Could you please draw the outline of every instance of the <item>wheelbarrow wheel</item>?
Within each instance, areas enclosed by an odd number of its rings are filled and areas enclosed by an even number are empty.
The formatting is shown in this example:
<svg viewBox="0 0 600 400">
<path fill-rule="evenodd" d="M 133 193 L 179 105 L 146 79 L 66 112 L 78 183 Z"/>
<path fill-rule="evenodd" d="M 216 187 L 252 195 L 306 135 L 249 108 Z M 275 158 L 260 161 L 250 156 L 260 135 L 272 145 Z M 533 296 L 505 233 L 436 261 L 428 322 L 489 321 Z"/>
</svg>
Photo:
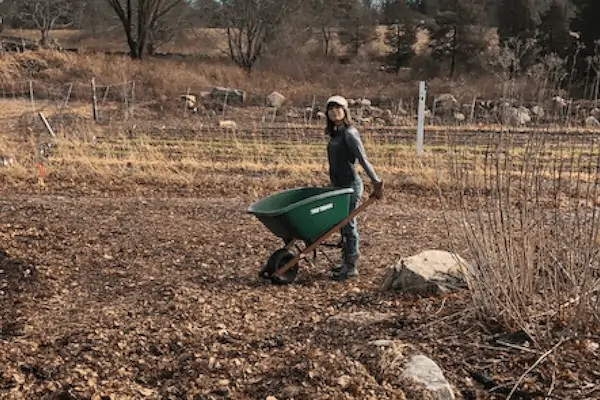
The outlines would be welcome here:
<svg viewBox="0 0 600 400">
<path fill-rule="evenodd" d="M 259 274 L 263 278 L 270 279 L 273 284 L 289 284 L 294 281 L 298 272 L 298 265 L 296 264 L 289 269 L 282 275 L 274 275 L 276 270 L 283 267 L 289 260 L 293 259 L 295 255 L 289 250 L 285 248 L 282 248 L 275 251 L 269 258 L 266 264 Z"/>
</svg>

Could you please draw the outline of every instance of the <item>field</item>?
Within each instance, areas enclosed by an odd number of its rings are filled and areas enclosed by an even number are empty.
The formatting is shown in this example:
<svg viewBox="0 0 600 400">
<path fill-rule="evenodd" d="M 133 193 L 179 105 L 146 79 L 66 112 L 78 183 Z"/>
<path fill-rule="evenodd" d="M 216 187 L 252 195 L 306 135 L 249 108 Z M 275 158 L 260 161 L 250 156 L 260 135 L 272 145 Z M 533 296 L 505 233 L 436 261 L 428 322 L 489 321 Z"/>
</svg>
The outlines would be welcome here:
<svg viewBox="0 0 600 400">
<path fill-rule="evenodd" d="M 318 84 L 281 77 L 279 83 L 293 93 L 294 105 L 272 119 L 272 111 L 259 104 L 206 108 L 194 115 L 175 98 L 186 90 L 182 76 L 195 71 L 187 64 L 169 81 L 152 84 L 150 78 L 174 67 L 151 60 L 146 68 L 115 57 L 24 53 L 6 62 L 7 79 L 0 81 L 10 94 L 0 99 L 0 154 L 15 160 L 0 169 L 0 399 L 426 399 L 401 383 L 402 362 L 409 354 L 421 353 L 438 363 L 459 399 L 591 399 L 600 397 L 597 274 L 600 136 L 597 129 L 556 125 L 517 128 L 487 123 L 427 125 L 423 157 L 416 157 L 414 115 L 409 115 L 400 126 L 360 126 L 368 156 L 385 183 L 385 197 L 358 216 L 362 250 L 358 278 L 339 283 L 329 280 L 330 260 L 321 253 L 313 265 L 302 262 L 297 280 L 289 286 L 272 285 L 256 276 L 266 260 L 283 243 L 246 210 L 253 201 L 289 187 L 328 185 L 323 122 L 301 115 L 314 96 L 323 96 L 331 86 L 314 91 Z M 378 290 L 388 269 L 403 258 L 431 249 L 454 251 L 479 266 L 475 282 L 432 296 Z M 88 94 L 91 75 L 108 82 L 132 80 L 140 82 L 134 108 L 117 95 L 101 102 L 99 122 L 92 121 Z M 195 88 L 221 84 L 248 85 L 252 94 L 268 91 L 261 72 L 248 79 L 225 67 L 206 70 L 199 64 Z M 35 101 L 9 84 L 14 77 L 35 82 Z M 51 85 L 74 83 L 67 105 L 65 93 L 50 91 Z M 57 136 L 52 138 L 38 116 L 41 110 Z M 235 121 L 237 129 L 218 127 L 221 120 Z M 335 248 L 322 250 L 334 262 L 339 258 Z M 353 93 L 379 93 L 366 84 Z M 115 66 L 130 68 L 130 75 L 114 72 Z M 32 60 L 48 67 L 33 73 Z M 496 211 L 503 215 L 494 226 Z M 413 96 L 414 89 L 398 89 Z"/>
</svg>

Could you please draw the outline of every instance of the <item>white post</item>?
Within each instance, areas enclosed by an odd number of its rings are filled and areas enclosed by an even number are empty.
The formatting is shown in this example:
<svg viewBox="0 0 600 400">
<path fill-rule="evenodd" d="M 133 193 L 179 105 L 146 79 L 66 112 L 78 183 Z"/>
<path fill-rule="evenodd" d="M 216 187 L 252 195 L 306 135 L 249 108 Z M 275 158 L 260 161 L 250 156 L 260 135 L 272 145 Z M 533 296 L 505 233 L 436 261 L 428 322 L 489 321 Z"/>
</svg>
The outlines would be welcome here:
<svg viewBox="0 0 600 400">
<path fill-rule="evenodd" d="M 419 81 L 419 93 L 418 114 L 417 137 L 417 156 L 421 157 L 423 152 L 424 130 L 424 114 L 425 110 L 426 90 L 426 83 L 423 81 Z"/>
</svg>

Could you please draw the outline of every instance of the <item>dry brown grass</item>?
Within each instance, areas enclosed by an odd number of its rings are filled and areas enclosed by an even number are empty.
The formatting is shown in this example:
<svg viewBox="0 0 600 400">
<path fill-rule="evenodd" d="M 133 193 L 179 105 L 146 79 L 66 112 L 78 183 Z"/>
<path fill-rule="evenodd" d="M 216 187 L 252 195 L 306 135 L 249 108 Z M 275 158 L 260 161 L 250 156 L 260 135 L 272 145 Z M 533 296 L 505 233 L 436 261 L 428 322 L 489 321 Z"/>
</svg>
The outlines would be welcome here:
<svg viewBox="0 0 600 400">
<path fill-rule="evenodd" d="M 51 158 L 43 161 L 48 176 L 46 180 L 47 185 L 61 185 L 65 182 L 78 182 L 93 186 L 102 185 L 107 182 L 144 182 L 150 185 L 171 185 L 194 186 L 211 185 L 216 181 L 231 179 L 236 176 L 242 176 L 238 183 L 260 193 L 293 184 L 318 186 L 328 184 L 326 161 L 322 144 L 293 144 L 282 146 L 260 140 L 254 142 L 222 141 L 207 141 L 175 140 L 166 144 L 148 137 L 139 137 L 133 140 L 120 136 L 110 142 L 60 138 L 56 141 L 57 149 Z M 366 140 L 367 150 L 380 175 L 392 186 L 408 183 L 432 189 L 441 173 L 435 169 L 439 155 L 427 153 L 423 159 L 417 159 L 413 146 L 395 146 L 393 161 L 389 156 L 389 148 L 382 148 Z M 0 153 L 14 157 L 17 163 L 9 168 L 0 168 L 0 180 L 16 186 L 35 185 L 36 166 L 38 162 L 34 152 L 43 137 L 32 136 L 24 142 L 16 139 L 15 134 L 0 134 Z M 103 136 L 105 128 L 88 125 L 75 135 L 72 131 L 70 137 L 90 138 L 94 135 Z M 177 155 L 172 153 L 174 142 L 177 146 Z M 252 176 L 261 177 L 256 182 Z"/>
<path fill-rule="evenodd" d="M 127 57 L 92 53 L 85 54 L 65 53 L 54 51 L 40 51 L 6 55 L 0 59 L 0 85 L 7 90 L 16 90 L 15 85 L 32 79 L 35 89 L 49 92 L 54 88 L 71 83 L 75 85 L 73 95 L 80 99 L 86 99 L 89 95 L 90 78 L 95 77 L 98 85 L 112 85 L 128 81 L 136 81 L 136 98 L 141 101 L 158 99 L 162 95 L 172 98 L 184 93 L 189 89 L 193 94 L 219 86 L 235 87 L 247 91 L 250 103 L 262 104 L 266 95 L 274 90 L 281 92 L 295 105 L 304 106 L 310 105 L 314 95 L 320 102 L 333 93 L 341 93 L 350 98 L 368 97 L 376 101 L 383 98 L 393 104 L 400 99 L 412 103 L 418 94 L 416 81 L 407 81 L 392 74 L 378 71 L 376 66 L 371 63 L 352 65 L 341 65 L 330 60 L 310 61 L 300 58 L 292 58 L 261 66 L 249 76 L 230 62 L 189 61 L 149 58 L 142 61 L 133 61 Z M 429 96 L 450 92 L 462 101 L 470 102 L 475 94 L 480 98 L 492 98 L 502 92 L 497 81 L 488 77 L 474 77 L 454 80 L 434 79 L 428 82 Z M 60 95 L 64 97 L 64 87 Z"/>
<path fill-rule="evenodd" d="M 142 62 L 130 60 L 127 56 L 105 55 L 104 51 L 127 51 L 122 32 L 116 28 L 96 36 L 72 30 L 60 30 L 53 33 L 64 46 L 78 48 L 80 53 L 64 53 L 52 51 L 29 52 L 4 56 L 0 60 L 0 85 L 9 86 L 14 83 L 34 79 L 37 85 L 53 86 L 75 82 L 85 93 L 93 76 L 101 85 L 135 80 L 140 99 L 154 99 L 161 95 L 174 96 L 184 93 L 189 87 L 194 93 L 219 85 L 239 88 L 259 97 L 261 102 L 266 94 L 276 89 L 295 103 L 310 104 L 313 96 L 324 98 L 335 92 L 342 93 L 348 97 L 375 97 L 391 99 L 414 99 L 417 95 L 417 83 L 409 78 L 379 71 L 379 62 L 370 61 L 370 57 L 383 55 L 387 50 L 383 40 L 384 27 L 379 27 L 379 40 L 364 49 L 365 56 L 350 65 L 341 65 L 335 58 L 318 56 L 318 43 L 311 41 L 306 47 L 277 58 L 267 58 L 256 66 L 256 70 L 249 76 L 229 61 L 226 55 L 226 36 L 220 29 L 199 29 L 186 31 L 173 42 L 165 46 L 162 51 L 199 55 L 203 58 L 181 59 L 161 59 L 149 57 Z M 428 85 L 430 95 L 451 92 L 462 101 L 470 102 L 474 95 L 486 98 L 496 97 L 503 91 L 496 79 L 485 76 L 449 80 L 444 78 L 429 80 Z M 22 36 L 36 39 L 37 31 L 9 30 L 2 35 Z M 427 36 L 422 32 L 416 47 L 422 52 L 427 43 Z M 333 48 L 344 51 L 337 43 Z"/>
</svg>

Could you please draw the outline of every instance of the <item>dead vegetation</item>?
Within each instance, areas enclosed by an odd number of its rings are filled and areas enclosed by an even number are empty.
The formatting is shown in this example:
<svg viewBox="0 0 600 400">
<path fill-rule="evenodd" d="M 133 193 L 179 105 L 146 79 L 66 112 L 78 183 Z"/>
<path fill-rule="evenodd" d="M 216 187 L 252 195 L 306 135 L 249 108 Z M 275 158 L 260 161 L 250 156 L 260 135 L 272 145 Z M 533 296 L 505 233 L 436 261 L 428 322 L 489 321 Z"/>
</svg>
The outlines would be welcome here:
<svg viewBox="0 0 600 400">
<path fill-rule="evenodd" d="M 416 97 L 413 81 L 398 85 L 398 78 L 362 62 L 350 68 L 327 61 L 292 66 L 274 63 L 248 75 L 233 65 L 196 60 L 146 59 L 143 64 L 123 56 L 47 51 L 8 54 L 0 58 L 0 87 L 14 90 L 15 82 L 34 81 L 36 86 L 73 83 L 82 100 L 57 113 L 47 113 L 60 136 L 47 148 L 44 129 L 26 97 L 2 102 L 0 117 L 9 122 L 0 134 L 0 154 L 14 161 L 0 166 L 0 183 L 8 196 L 0 200 L 1 323 L 0 328 L 0 393 L 12 398 L 54 396 L 70 398 L 164 397 L 219 398 L 403 398 L 404 389 L 393 385 L 394 354 L 375 361 L 364 350 L 364 344 L 377 339 L 404 340 L 439 361 L 462 398 L 501 398 L 509 394 L 527 398 L 590 398 L 598 394 L 597 335 L 598 170 L 600 155 L 595 130 L 558 126 L 536 133 L 533 128 L 510 129 L 501 125 L 427 126 L 443 133 L 422 158 L 415 157 L 413 139 L 365 131 L 365 145 L 386 183 L 388 199 L 363 219 L 366 254 L 359 282 L 329 287 L 326 261 L 305 272 L 295 287 L 277 288 L 260 284 L 253 278 L 277 240 L 242 212 L 250 202 L 285 187 L 326 185 L 324 137 L 304 124 L 265 135 L 256 121 L 259 107 L 245 106 L 231 112 L 246 130 L 220 129 L 201 114 L 192 117 L 165 106 L 190 88 L 197 91 L 219 85 L 241 88 L 251 93 L 250 103 L 259 104 L 271 90 L 281 90 L 299 107 L 337 91 L 358 99 L 374 92 L 392 99 Z M 374 292 L 383 270 L 398 259 L 425 248 L 453 248 L 472 262 L 470 290 L 428 298 Z M 145 106 L 165 96 L 156 112 L 140 106 L 133 117 L 96 125 L 89 119 L 89 81 L 93 76 L 105 82 L 136 81 L 136 99 Z M 451 93 L 464 100 L 483 93 L 488 97 L 548 93 L 558 88 L 555 84 L 484 77 L 429 81 L 430 94 Z M 389 317 L 363 327 L 350 320 L 332 323 L 341 311 L 378 312 Z M 466 132 L 480 133 L 459 142 L 455 138 Z"/>
</svg>

